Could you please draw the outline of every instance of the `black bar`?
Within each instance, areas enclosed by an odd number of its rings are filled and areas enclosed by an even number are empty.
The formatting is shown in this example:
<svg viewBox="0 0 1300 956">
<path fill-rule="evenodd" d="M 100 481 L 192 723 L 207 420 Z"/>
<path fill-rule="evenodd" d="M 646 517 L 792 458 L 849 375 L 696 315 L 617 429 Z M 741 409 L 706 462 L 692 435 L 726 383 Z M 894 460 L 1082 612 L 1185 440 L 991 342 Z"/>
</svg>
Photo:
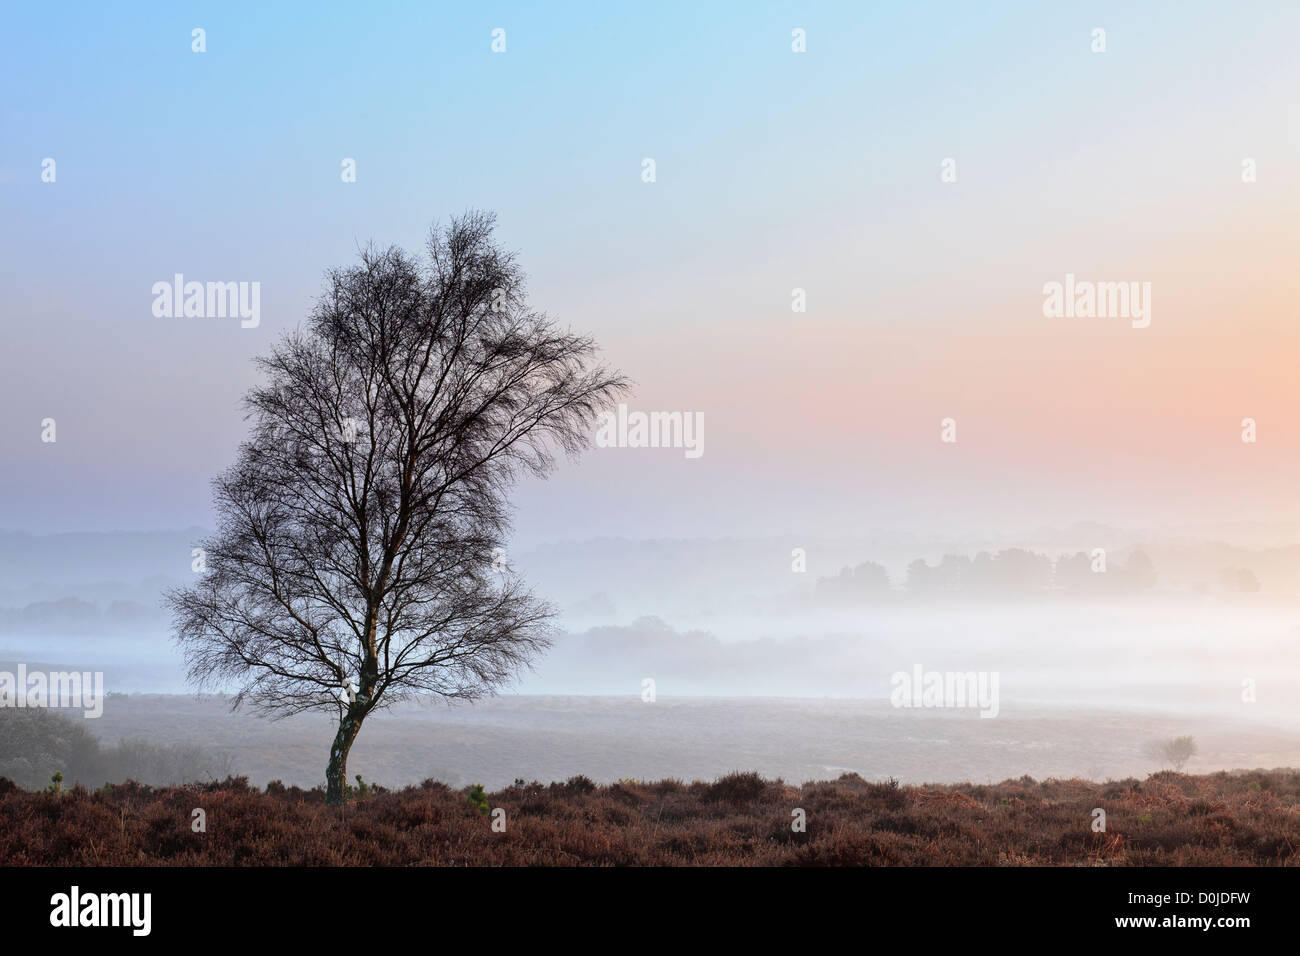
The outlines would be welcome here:
<svg viewBox="0 0 1300 956">
<path fill-rule="evenodd" d="M 540 943 L 562 928 L 585 946 L 599 943 L 591 933 L 602 923 L 633 938 L 648 932 L 665 941 L 704 927 L 741 937 L 791 933 L 813 939 L 849 928 L 866 942 L 893 931 L 922 940 L 1013 940 L 1022 932 L 1050 932 L 1069 939 L 1186 940 L 1194 935 L 1227 945 L 1258 929 L 1273 936 L 1294 927 L 1295 872 L 1285 868 L 1073 868 L 745 869 L 474 869 L 0 868 L 0 901 L 5 941 L 111 938 L 128 943 L 235 942 L 339 945 L 351 941 L 370 945 L 431 929 L 430 943 L 441 938 L 441 928 L 461 927 L 485 950 L 521 935 Z M 149 936 L 135 937 L 131 927 L 52 927 L 52 898 L 75 887 L 81 894 L 151 893 Z M 1247 925 L 1188 926 L 1187 919 L 1242 919 Z M 1151 926 L 1118 926 L 1118 919 L 1151 917 Z"/>
</svg>

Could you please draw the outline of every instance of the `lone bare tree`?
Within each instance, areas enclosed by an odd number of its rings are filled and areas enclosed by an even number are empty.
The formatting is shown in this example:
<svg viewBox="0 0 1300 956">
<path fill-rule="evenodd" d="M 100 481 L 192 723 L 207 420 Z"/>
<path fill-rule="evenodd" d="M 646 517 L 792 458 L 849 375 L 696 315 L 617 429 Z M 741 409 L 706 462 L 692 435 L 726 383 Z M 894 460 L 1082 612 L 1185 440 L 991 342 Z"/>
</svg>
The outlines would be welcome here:
<svg viewBox="0 0 1300 956">
<path fill-rule="evenodd" d="M 288 335 L 258 362 L 268 379 L 244 399 L 253 425 L 234 465 L 213 482 L 218 531 L 205 542 L 207 570 L 196 584 L 166 595 L 191 678 L 199 687 L 239 687 L 234 702 L 271 718 L 324 709 L 339 719 L 326 770 L 327 800 L 337 804 L 347 795 L 347 756 L 368 714 L 414 695 L 469 700 L 491 692 L 548 645 L 553 611 L 524 588 L 502 560 L 510 516 L 506 495 L 522 472 L 545 477 L 559 452 L 573 455 L 585 447 L 597 416 L 627 388 L 627 380 L 597 363 L 592 340 L 570 333 L 526 306 L 522 271 L 493 241 L 493 215 L 472 212 L 430 232 L 427 260 L 393 249 L 366 248 L 354 267 L 333 270 L 306 327 Z"/>
<path fill-rule="evenodd" d="M 1187 761 L 1198 753 L 1198 748 L 1193 737 L 1189 735 L 1154 741 L 1147 746 L 1146 752 L 1148 756 L 1159 761 L 1166 766 L 1172 766 L 1177 772 L 1181 772 Z"/>
</svg>

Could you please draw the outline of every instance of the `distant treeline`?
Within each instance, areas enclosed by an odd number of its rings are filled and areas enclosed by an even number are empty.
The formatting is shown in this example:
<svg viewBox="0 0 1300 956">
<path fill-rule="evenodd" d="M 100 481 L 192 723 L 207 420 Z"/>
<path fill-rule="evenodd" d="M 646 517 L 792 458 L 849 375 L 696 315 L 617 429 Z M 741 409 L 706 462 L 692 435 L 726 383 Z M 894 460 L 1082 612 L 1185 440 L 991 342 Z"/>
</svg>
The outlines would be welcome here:
<svg viewBox="0 0 1300 956">
<path fill-rule="evenodd" d="M 908 593 L 932 595 L 949 592 L 973 594 L 1018 595 L 1052 591 L 1084 593 L 1114 593 L 1150 591 L 1159 577 L 1151 558 L 1143 550 L 1132 550 L 1123 562 L 1107 562 L 1104 552 L 1079 552 L 1055 558 L 1030 550 L 1015 548 L 994 552 L 982 551 L 973 556 L 945 554 L 936 566 L 918 558 L 909 564 L 900 589 Z M 828 599 L 858 598 L 885 595 L 895 590 L 885 567 L 869 560 L 854 567 L 844 567 L 838 575 L 816 579 L 817 597 Z M 1259 591 L 1259 584 L 1251 570 L 1228 568 L 1220 573 L 1220 583 L 1225 590 L 1244 592 Z"/>
<path fill-rule="evenodd" d="M 0 633 L 26 634 L 91 635 L 107 633 L 138 633 L 145 628 L 155 628 L 166 624 L 168 619 L 159 609 L 151 608 L 129 600 L 113 600 L 106 607 L 74 597 L 65 597 L 60 599 L 33 602 L 21 607 L 0 607 Z"/>
<path fill-rule="evenodd" d="M 211 753 L 197 746 L 179 744 L 167 746 L 139 739 L 124 740 L 115 746 L 103 746 L 81 721 L 41 708 L 0 708 L 0 777 L 7 777 L 26 789 L 39 789 L 50 785 L 54 773 L 59 773 L 65 786 L 79 783 L 92 788 L 128 780 L 156 786 L 220 779 L 230 775 L 230 757 Z"/>
</svg>

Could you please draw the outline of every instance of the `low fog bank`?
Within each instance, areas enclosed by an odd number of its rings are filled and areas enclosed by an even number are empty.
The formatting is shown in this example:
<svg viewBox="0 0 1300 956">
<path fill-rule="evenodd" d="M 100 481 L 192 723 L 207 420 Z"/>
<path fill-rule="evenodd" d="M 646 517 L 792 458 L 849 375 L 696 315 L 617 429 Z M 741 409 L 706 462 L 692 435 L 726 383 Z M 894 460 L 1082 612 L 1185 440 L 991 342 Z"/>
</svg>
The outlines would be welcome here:
<svg viewBox="0 0 1300 956">
<path fill-rule="evenodd" d="M 750 631 L 767 637 L 723 641 L 714 631 L 677 628 L 658 618 L 644 618 L 625 626 L 605 626 L 564 634 L 517 687 L 521 693 L 638 695 L 646 679 L 652 679 L 660 695 L 888 698 L 894 675 L 921 666 L 925 671 L 997 673 L 1003 708 L 1046 704 L 1134 710 L 1165 709 L 1191 714 L 1233 714 L 1247 708 L 1286 723 L 1300 723 L 1294 702 L 1300 696 L 1299 615 L 1292 603 L 1250 605 L 1208 597 L 1192 607 L 1180 602 L 1076 604 L 1030 604 L 936 605 L 809 616 L 793 634 L 772 635 L 774 622 L 752 622 Z"/>
<path fill-rule="evenodd" d="M 1258 684 L 1257 706 L 1281 719 L 1300 688 L 1300 547 L 1255 540 L 1251 547 L 1173 535 L 1150 536 L 1094 523 L 1021 535 L 927 536 L 885 531 L 841 539 L 597 540 L 536 545 L 509 556 L 509 564 L 533 590 L 559 610 L 560 638 L 512 690 L 536 694 L 639 694 L 644 679 L 655 679 L 660 695 L 885 697 L 892 673 L 913 668 L 999 672 L 1004 694 L 1013 701 L 1217 713 L 1238 707 L 1244 681 Z M 164 588 L 191 583 L 196 572 L 192 547 L 204 533 L 197 528 L 167 532 L 46 535 L 0 533 L 0 659 L 103 671 L 110 690 L 177 693 L 190 689 L 159 600 Z"/>
<path fill-rule="evenodd" d="M 1300 766 L 1300 735 L 1255 718 L 1199 719 L 1167 714 L 1023 709 L 987 720 L 970 711 L 899 710 L 882 701 L 756 699 L 659 699 L 509 696 L 455 707 L 410 704 L 368 720 L 349 761 L 349 772 L 393 788 L 432 777 L 458 787 L 480 782 L 493 789 L 522 778 L 547 782 L 584 774 L 601 783 L 626 778 L 712 779 L 731 770 L 752 770 L 793 782 L 830 778 L 851 770 L 872 781 L 893 777 L 903 782 L 994 782 L 1027 774 L 1036 778 L 1080 776 L 1096 780 L 1146 775 L 1163 767 L 1146 753 L 1151 742 L 1189 734 L 1199 748 L 1184 770 L 1190 772 Z M 147 738 L 158 752 L 187 755 L 186 773 L 201 767 L 203 754 L 216 758 L 212 767 L 246 776 L 258 786 L 275 779 L 305 787 L 320 784 L 332 729 L 327 718 L 312 714 L 275 722 L 231 712 L 225 698 L 158 695 L 110 696 L 101 719 L 84 722 L 107 750 L 126 740 Z M 16 757 L 5 751 L 4 713 L 0 712 L 0 776 Z M 55 770 L 67 768 L 31 767 L 36 780 L 46 781 Z"/>
<path fill-rule="evenodd" d="M 826 613 L 875 612 L 966 602 L 1107 601 L 1139 599 L 1253 596 L 1261 602 L 1300 599 L 1300 544 L 1264 543 L 1256 533 L 1237 543 L 1164 534 L 1151 535 L 1089 522 L 1031 533 L 934 536 L 885 531 L 833 539 L 787 536 L 740 539 L 597 539 L 522 546 L 506 556 L 509 567 L 561 613 L 560 624 L 571 631 L 658 615 L 682 627 L 707 628 L 722 639 L 769 636 L 749 625 L 765 622 L 785 635 Z M 35 535 L 0 531 L 0 636 L 63 636 L 150 635 L 166 632 L 168 621 L 159 604 L 164 589 L 191 584 L 203 561 L 192 550 L 206 534 L 202 528 L 179 531 Z"/>
<path fill-rule="evenodd" d="M 894 674 L 914 670 L 996 674 L 1003 710 L 1042 705 L 1175 711 L 1186 715 L 1231 715 L 1248 708 L 1286 725 L 1300 724 L 1294 701 L 1300 698 L 1300 601 L 1253 595 L 1095 601 L 934 601 L 920 604 L 822 609 L 789 618 L 754 615 L 717 616 L 702 628 L 655 616 L 559 632 L 552 647 L 506 691 L 525 694 L 640 696 L 648 679 L 660 696 L 889 698 Z M 151 636 L 0 636 L 0 670 L 33 669 L 103 671 L 110 692 L 181 693 L 189 692 L 182 658 L 165 630 Z"/>
</svg>

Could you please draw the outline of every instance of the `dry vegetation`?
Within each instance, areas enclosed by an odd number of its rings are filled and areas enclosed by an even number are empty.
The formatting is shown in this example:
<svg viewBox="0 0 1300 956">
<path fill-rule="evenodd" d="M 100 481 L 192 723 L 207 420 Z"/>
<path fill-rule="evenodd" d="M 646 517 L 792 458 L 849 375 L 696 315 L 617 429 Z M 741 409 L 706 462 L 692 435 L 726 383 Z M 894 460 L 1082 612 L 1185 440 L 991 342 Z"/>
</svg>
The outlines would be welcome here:
<svg viewBox="0 0 1300 956">
<path fill-rule="evenodd" d="M 475 807 L 469 789 L 457 791 L 435 781 L 393 792 L 371 787 L 341 809 L 326 807 L 323 791 L 270 785 L 262 792 L 239 777 L 208 785 L 155 789 L 131 783 L 96 791 L 28 792 L 0 777 L 0 861 L 9 865 L 1219 865 L 1280 865 L 1300 862 L 1300 771 L 1276 770 L 1190 776 L 1165 771 L 1143 781 L 1015 780 L 998 784 L 913 787 L 869 782 L 855 775 L 794 787 L 750 773 L 731 774 L 712 783 L 626 781 L 602 787 L 581 776 L 548 785 L 522 782 L 486 796 L 485 807 Z M 493 832 L 488 807 L 506 810 L 506 833 Z M 191 812 L 199 806 L 206 811 L 207 833 L 191 832 Z M 1096 806 L 1107 812 L 1107 832 L 1091 831 Z M 793 832 L 793 809 L 806 811 L 807 832 Z"/>
</svg>

